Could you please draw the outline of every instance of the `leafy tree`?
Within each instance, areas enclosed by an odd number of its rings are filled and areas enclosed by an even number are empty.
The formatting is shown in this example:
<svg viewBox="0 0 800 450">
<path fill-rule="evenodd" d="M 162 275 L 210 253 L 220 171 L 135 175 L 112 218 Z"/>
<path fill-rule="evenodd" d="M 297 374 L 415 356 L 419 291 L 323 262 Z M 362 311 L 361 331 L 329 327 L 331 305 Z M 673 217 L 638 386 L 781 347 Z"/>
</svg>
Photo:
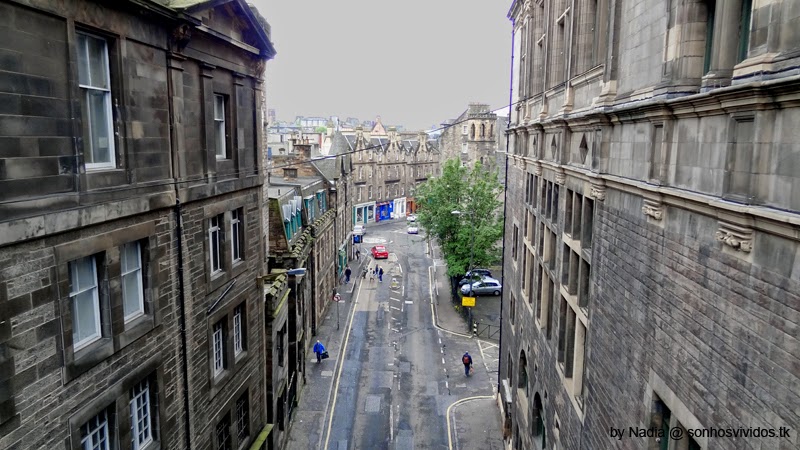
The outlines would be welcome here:
<svg viewBox="0 0 800 450">
<path fill-rule="evenodd" d="M 324 134 L 327 133 L 327 128 L 323 126 L 319 126 L 315 128 L 315 132 Z"/>
<path fill-rule="evenodd" d="M 500 197 L 502 189 L 496 172 L 487 169 L 478 162 L 471 168 L 463 167 L 457 159 L 450 159 L 444 163 L 441 176 L 430 179 L 418 187 L 415 195 L 418 207 L 418 220 L 428 233 L 440 242 L 448 267 L 448 274 L 452 277 L 464 274 L 468 269 L 471 253 L 474 267 L 488 266 L 499 262 L 502 250 L 498 245 L 503 233 L 503 221 Z M 459 210 L 462 214 L 452 214 Z"/>
</svg>

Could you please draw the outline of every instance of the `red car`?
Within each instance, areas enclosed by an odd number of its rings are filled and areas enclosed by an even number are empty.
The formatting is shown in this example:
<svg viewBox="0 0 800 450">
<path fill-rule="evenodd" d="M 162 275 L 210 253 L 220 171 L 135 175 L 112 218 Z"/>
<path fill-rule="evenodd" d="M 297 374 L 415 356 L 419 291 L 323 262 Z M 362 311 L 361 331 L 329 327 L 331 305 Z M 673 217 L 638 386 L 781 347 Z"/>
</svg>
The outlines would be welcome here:
<svg viewBox="0 0 800 450">
<path fill-rule="evenodd" d="M 389 255 L 389 253 L 385 246 L 380 245 L 378 246 L 373 246 L 371 249 L 372 256 L 376 259 L 388 259 Z"/>
</svg>

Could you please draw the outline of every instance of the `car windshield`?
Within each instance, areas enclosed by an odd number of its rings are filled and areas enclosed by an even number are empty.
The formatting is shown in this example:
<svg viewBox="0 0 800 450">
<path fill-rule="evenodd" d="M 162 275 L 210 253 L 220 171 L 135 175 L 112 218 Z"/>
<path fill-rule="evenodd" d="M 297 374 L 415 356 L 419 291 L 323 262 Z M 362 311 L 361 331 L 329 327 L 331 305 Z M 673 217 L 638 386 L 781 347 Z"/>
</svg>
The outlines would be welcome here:
<svg viewBox="0 0 800 450">
<path fill-rule="evenodd" d="M 378 247 L 375 247 L 376 251 L 381 252 L 385 251 L 385 247 L 380 246 L 376 246 Z"/>
</svg>

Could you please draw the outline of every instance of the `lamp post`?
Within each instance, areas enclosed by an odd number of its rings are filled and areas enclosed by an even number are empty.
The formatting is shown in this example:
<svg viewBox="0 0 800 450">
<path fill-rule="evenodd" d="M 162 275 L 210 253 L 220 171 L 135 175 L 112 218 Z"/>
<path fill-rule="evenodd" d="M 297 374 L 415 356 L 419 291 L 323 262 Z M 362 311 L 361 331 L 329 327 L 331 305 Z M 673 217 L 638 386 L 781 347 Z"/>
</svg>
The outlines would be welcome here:
<svg viewBox="0 0 800 450">
<path fill-rule="evenodd" d="M 470 287 L 470 297 L 474 298 L 472 277 L 471 270 L 473 269 L 474 249 L 474 215 L 473 211 L 468 214 L 458 210 L 453 210 L 451 213 L 458 216 L 466 216 L 470 222 L 470 258 L 467 272 L 469 273 L 469 278 L 468 282 Z M 468 307 L 468 330 L 472 330 L 472 307 Z"/>
</svg>

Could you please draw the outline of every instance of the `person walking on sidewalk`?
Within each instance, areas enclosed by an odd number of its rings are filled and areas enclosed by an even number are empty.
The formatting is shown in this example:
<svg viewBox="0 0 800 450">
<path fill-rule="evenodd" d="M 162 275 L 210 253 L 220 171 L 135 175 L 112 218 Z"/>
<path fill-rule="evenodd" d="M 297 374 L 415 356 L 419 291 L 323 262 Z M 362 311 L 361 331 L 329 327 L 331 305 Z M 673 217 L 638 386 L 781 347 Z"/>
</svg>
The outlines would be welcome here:
<svg viewBox="0 0 800 450">
<path fill-rule="evenodd" d="M 315 353 L 317 358 L 317 362 L 320 363 L 322 359 L 322 355 L 325 351 L 325 347 L 323 346 L 319 340 L 317 340 L 316 343 L 313 348 L 313 352 Z"/>
<path fill-rule="evenodd" d="M 358 261 L 360 257 L 360 250 L 358 249 L 356 249 L 355 254 L 356 260 Z"/>
<path fill-rule="evenodd" d="M 379 282 L 382 282 L 382 277 L 384 273 L 383 268 L 380 268 L 379 266 L 378 272 L 378 276 Z"/>
<path fill-rule="evenodd" d="M 373 283 L 375 279 L 377 271 L 377 266 L 370 271 L 370 282 Z"/>
<path fill-rule="evenodd" d="M 469 377 L 471 370 L 471 369 L 473 362 L 472 358 L 467 351 L 465 353 L 462 357 L 462 362 L 464 365 L 465 372 L 465 376 Z"/>
<path fill-rule="evenodd" d="M 348 264 L 344 272 L 346 279 L 346 284 L 349 284 L 350 278 L 352 272 Z"/>
</svg>

